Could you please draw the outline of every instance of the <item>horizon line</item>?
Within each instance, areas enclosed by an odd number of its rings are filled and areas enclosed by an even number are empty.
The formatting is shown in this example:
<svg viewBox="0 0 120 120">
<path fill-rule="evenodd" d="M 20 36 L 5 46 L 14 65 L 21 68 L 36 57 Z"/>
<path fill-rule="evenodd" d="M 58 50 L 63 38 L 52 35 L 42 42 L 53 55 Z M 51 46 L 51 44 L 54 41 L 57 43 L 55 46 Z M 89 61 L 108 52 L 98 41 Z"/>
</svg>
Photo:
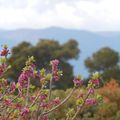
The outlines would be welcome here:
<svg viewBox="0 0 120 120">
<path fill-rule="evenodd" d="M 70 30 L 79 31 L 92 32 L 120 32 L 120 30 L 92 30 L 86 29 L 72 28 L 68 28 L 56 26 L 48 26 L 50 27 L 38 28 L 34 28 L 30 27 L 32 28 L 28 27 L 18 28 L 12 28 L 10 29 L 6 28 L 8 29 L 4 28 L 0 28 L 0 31 L 11 31 L 24 30 L 40 30 L 53 29 L 59 29 Z"/>
</svg>

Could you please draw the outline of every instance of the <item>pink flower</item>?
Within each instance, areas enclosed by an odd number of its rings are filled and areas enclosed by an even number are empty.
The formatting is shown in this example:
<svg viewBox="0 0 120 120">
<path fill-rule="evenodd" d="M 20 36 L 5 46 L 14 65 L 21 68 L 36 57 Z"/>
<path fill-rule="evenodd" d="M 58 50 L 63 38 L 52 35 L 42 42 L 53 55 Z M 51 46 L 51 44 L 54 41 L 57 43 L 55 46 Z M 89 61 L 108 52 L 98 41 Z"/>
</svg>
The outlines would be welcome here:
<svg viewBox="0 0 120 120">
<path fill-rule="evenodd" d="M 57 98 L 53 100 L 52 101 L 52 105 L 56 105 L 60 104 L 60 100 L 61 99 Z"/>
<path fill-rule="evenodd" d="M 40 104 L 40 107 L 47 108 L 49 108 L 49 104 L 44 101 L 43 100 Z"/>
<path fill-rule="evenodd" d="M 17 109 L 21 109 L 22 107 L 20 103 L 16 103 L 15 106 Z"/>
<path fill-rule="evenodd" d="M 44 113 L 42 116 L 42 120 L 47 120 L 47 117 Z"/>
<path fill-rule="evenodd" d="M 96 99 L 92 98 L 90 98 L 86 100 L 86 104 L 89 105 L 96 105 L 97 103 Z"/>
<path fill-rule="evenodd" d="M 90 88 L 89 91 L 90 94 L 94 94 L 94 88 Z"/>
<path fill-rule="evenodd" d="M 59 75 L 58 70 L 59 60 L 56 59 L 51 61 L 52 69 L 53 79 L 56 81 L 60 80 L 59 79 Z"/>
<path fill-rule="evenodd" d="M 16 85 L 14 81 L 10 86 L 10 92 L 13 92 L 11 93 L 15 92 L 16 88 Z"/>
<path fill-rule="evenodd" d="M 28 66 L 28 68 L 22 72 L 18 79 L 18 83 L 19 83 L 21 87 L 27 87 L 28 83 L 28 79 L 32 77 L 32 78 L 36 77 L 34 75 L 35 65 L 34 64 L 30 64 L 32 65 Z"/>
<path fill-rule="evenodd" d="M 10 106 L 12 104 L 11 100 L 7 99 L 4 101 L 4 103 L 6 106 Z"/>
<path fill-rule="evenodd" d="M 41 94 L 39 97 L 41 101 L 45 100 L 47 97 L 47 95 L 45 94 Z"/>
<path fill-rule="evenodd" d="M 10 54 L 8 49 L 7 48 L 3 48 L 3 49 L 0 53 L 1 56 L 8 56 L 6 55 Z"/>
<path fill-rule="evenodd" d="M 23 109 L 22 107 L 20 114 L 23 118 L 27 118 L 29 114 L 29 112 L 30 112 L 28 107 L 24 107 Z"/>
<path fill-rule="evenodd" d="M 35 100 L 36 97 L 35 96 L 31 96 L 30 98 L 30 102 L 31 101 Z"/>
<path fill-rule="evenodd" d="M 0 77 L 2 75 L 7 68 L 7 65 L 5 64 L 0 64 Z"/>
<path fill-rule="evenodd" d="M 89 83 L 96 84 L 94 85 L 99 86 L 100 83 L 99 79 L 95 79 L 97 80 L 90 80 Z"/>
<path fill-rule="evenodd" d="M 59 62 L 59 60 L 55 59 L 56 60 L 52 60 L 51 63 L 52 65 L 57 66 L 58 66 Z"/>
<path fill-rule="evenodd" d="M 77 99 L 82 98 L 83 98 L 84 94 L 83 96 L 83 93 L 80 93 L 77 97 Z"/>
<path fill-rule="evenodd" d="M 24 72 L 23 71 L 18 80 L 18 84 L 19 83 L 21 87 L 27 87 L 28 80 L 29 76 Z"/>
<path fill-rule="evenodd" d="M 82 86 L 84 81 L 77 78 L 76 79 L 75 77 L 73 81 L 75 86 Z"/>
</svg>

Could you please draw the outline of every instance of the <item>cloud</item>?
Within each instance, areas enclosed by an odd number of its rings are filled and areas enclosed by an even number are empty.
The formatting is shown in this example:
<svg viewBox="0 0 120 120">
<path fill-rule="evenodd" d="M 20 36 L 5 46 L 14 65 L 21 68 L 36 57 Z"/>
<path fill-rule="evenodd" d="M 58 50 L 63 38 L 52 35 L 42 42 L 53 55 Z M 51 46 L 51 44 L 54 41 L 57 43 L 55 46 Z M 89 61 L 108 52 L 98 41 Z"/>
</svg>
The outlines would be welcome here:
<svg viewBox="0 0 120 120">
<path fill-rule="evenodd" d="M 18 8 L 24 8 L 27 4 L 27 0 L 0 0 L 0 8 L 3 7 L 1 8 L 6 8 L 6 9 L 11 7 Z"/>
<path fill-rule="evenodd" d="M 120 30 L 120 13 L 119 15 L 120 7 L 119 8 L 120 1 L 118 0 L 0 0 L 0 28 L 3 29 L 7 29 L 28 28 L 43 28 L 53 26 L 57 26 L 67 28 L 83 29 L 92 30 Z"/>
</svg>

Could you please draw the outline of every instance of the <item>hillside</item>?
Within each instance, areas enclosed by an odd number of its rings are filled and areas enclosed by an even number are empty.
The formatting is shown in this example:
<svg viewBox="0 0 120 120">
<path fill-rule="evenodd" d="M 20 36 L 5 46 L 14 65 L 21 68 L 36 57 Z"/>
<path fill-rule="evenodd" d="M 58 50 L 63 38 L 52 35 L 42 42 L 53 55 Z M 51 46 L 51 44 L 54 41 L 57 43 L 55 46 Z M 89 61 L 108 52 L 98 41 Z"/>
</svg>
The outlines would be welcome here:
<svg viewBox="0 0 120 120">
<path fill-rule="evenodd" d="M 88 75 L 87 71 L 84 66 L 84 59 L 89 56 L 94 52 L 102 47 L 108 46 L 120 52 L 120 32 L 93 32 L 80 30 L 66 29 L 54 27 L 50 27 L 52 28 L 40 29 L 27 29 L 9 30 L 0 30 L 0 45 L 7 43 L 11 48 L 22 41 L 29 41 L 34 44 L 41 38 L 47 38 L 57 40 L 61 43 L 63 43 L 71 38 L 72 38 L 76 39 L 79 43 L 79 46 L 81 50 L 81 53 L 79 58 L 76 62 L 75 60 L 71 61 L 70 61 L 74 67 L 74 70 L 75 74 L 80 73 L 86 76 Z"/>
</svg>

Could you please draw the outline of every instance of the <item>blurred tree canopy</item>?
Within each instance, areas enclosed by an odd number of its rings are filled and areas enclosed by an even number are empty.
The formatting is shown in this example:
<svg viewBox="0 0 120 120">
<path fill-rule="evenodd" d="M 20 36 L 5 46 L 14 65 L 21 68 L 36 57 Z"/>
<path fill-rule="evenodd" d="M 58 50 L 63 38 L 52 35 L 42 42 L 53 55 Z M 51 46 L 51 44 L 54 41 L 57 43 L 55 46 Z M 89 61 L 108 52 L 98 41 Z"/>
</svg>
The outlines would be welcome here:
<svg viewBox="0 0 120 120">
<path fill-rule="evenodd" d="M 85 61 L 85 65 L 88 69 L 90 73 L 93 72 L 97 71 L 100 72 L 105 80 L 108 81 L 112 78 L 119 80 L 120 80 L 120 73 L 119 58 L 119 53 L 112 49 L 108 47 L 104 47 L 106 48 L 101 48 L 101 49 L 94 53 L 93 54 L 92 56 L 87 58 Z M 118 81 L 119 82 L 120 84 L 120 81 Z"/>
<path fill-rule="evenodd" d="M 79 50 L 77 41 L 72 39 L 67 42 L 63 44 L 61 44 L 57 41 L 52 40 L 48 39 L 42 39 L 34 46 L 28 42 L 23 42 L 16 46 L 12 48 L 12 54 L 8 60 L 9 64 L 11 64 L 12 67 L 11 70 L 9 70 L 8 74 L 10 78 L 16 81 L 18 80 L 18 76 L 19 76 L 21 71 L 25 64 L 26 59 L 27 61 L 28 56 L 34 56 L 36 61 L 36 66 L 37 64 L 38 69 L 47 68 L 49 69 L 50 68 L 49 63 L 52 59 L 59 59 L 60 61 L 60 69 L 63 70 L 63 76 L 60 81 L 54 83 L 57 88 L 61 88 L 66 89 L 64 88 L 72 87 L 73 85 L 72 81 L 73 77 L 73 67 L 69 64 L 68 60 L 75 59 L 77 59 L 79 55 L 80 50 Z"/>
</svg>

